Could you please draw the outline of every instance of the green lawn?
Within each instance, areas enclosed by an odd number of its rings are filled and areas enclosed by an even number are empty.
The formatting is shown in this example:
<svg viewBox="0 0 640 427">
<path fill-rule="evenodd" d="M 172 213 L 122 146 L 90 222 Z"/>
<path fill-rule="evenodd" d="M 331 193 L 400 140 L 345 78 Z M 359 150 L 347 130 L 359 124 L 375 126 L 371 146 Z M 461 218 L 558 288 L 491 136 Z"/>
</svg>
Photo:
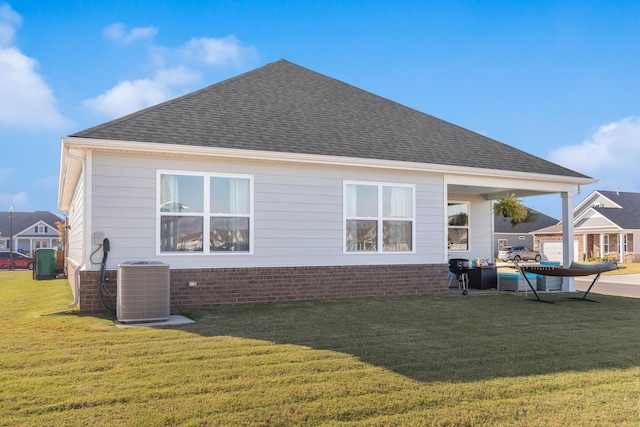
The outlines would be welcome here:
<svg viewBox="0 0 640 427">
<path fill-rule="evenodd" d="M 606 272 L 602 274 L 606 275 L 630 274 L 636 274 L 640 273 L 640 263 L 620 263 L 619 266 L 622 269 Z"/>
<path fill-rule="evenodd" d="M 161 328 L 116 328 L 109 317 L 76 315 L 66 311 L 71 298 L 67 280 L 33 281 L 30 272 L 0 272 L 0 317 L 3 327 L 0 333 L 0 425 L 40 426 L 283 425 L 549 425 L 640 425 L 640 299 L 594 295 L 598 303 L 565 301 L 567 295 L 549 294 L 545 298 L 558 300 L 557 305 L 532 302 L 532 295 L 490 295 L 356 300 L 228 307 L 187 313 L 196 324 Z"/>
</svg>

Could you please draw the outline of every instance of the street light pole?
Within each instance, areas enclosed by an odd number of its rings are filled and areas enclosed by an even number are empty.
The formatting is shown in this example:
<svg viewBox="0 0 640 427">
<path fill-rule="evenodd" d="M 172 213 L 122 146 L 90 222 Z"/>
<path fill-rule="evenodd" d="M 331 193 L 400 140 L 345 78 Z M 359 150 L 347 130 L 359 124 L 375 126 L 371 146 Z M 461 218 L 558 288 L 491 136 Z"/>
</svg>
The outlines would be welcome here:
<svg viewBox="0 0 640 427">
<path fill-rule="evenodd" d="M 9 259 L 10 257 L 9 263 L 8 270 L 14 270 L 13 255 L 13 210 L 14 212 L 13 206 L 10 206 L 9 210 L 10 224 L 10 246 Z"/>
</svg>

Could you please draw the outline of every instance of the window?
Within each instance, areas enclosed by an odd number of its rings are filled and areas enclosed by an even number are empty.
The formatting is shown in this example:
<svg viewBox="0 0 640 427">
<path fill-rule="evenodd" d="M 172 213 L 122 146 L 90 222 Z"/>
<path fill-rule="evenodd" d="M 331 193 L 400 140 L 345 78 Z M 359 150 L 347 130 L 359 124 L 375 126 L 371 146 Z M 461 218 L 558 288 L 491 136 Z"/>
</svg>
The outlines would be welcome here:
<svg viewBox="0 0 640 427">
<path fill-rule="evenodd" d="M 469 204 L 466 202 L 450 202 L 447 207 L 448 235 L 448 249 L 454 251 L 460 251 L 469 250 Z"/>
<path fill-rule="evenodd" d="M 626 253 L 628 252 L 628 236 L 629 235 L 625 234 L 623 236 L 623 252 Z"/>
<path fill-rule="evenodd" d="M 252 209 L 252 178 L 247 176 L 190 174 L 177 172 L 160 172 L 158 189 L 159 211 L 159 242 L 160 252 L 181 252 L 204 253 L 239 252 L 249 253 L 251 249 Z"/>
<path fill-rule="evenodd" d="M 345 252 L 413 252 L 414 228 L 414 186 L 397 184 L 380 184 L 345 182 L 344 188 L 345 238 Z"/>
<path fill-rule="evenodd" d="M 606 233 L 603 237 L 603 250 L 604 254 L 607 254 L 609 251 L 609 235 L 607 234 Z"/>
<path fill-rule="evenodd" d="M 41 225 L 39 225 L 35 227 L 35 233 L 47 233 L 48 231 L 48 227 Z"/>
</svg>

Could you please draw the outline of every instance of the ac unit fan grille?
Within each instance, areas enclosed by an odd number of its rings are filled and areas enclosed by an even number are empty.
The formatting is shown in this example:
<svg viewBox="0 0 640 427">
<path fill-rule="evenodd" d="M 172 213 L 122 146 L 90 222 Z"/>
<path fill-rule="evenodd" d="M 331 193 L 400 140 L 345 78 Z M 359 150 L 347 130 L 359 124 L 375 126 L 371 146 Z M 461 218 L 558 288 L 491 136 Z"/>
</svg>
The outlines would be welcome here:
<svg viewBox="0 0 640 427">
<path fill-rule="evenodd" d="M 170 281 L 169 266 L 161 263 L 125 263 L 118 266 L 117 292 L 117 301 L 116 314 L 118 322 L 142 322 L 166 320 L 170 315 Z"/>
</svg>

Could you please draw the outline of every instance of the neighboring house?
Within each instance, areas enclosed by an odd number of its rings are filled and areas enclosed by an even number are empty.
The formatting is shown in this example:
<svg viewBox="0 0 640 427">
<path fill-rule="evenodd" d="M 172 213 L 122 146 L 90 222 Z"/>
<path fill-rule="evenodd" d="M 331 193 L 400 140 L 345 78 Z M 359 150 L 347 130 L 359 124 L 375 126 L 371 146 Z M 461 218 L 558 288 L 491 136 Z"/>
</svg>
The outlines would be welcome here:
<svg viewBox="0 0 640 427">
<path fill-rule="evenodd" d="M 499 215 L 494 215 L 494 245 L 495 257 L 500 249 L 507 246 L 526 246 L 534 249 L 534 236 L 533 232 L 539 229 L 559 224 L 559 220 L 551 217 L 535 210 L 531 209 L 536 217 L 536 221 L 532 222 L 526 222 L 520 223 L 513 227 L 510 218 Z"/>
<path fill-rule="evenodd" d="M 640 193 L 597 190 L 593 192 L 574 209 L 573 221 L 575 254 L 575 260 L 602 259 L 615 260 L 619 262 L 640 262 L 640 197 Z M 546 252 L 549 257 L 559 258 L 562 254 L 559 242 L 563 241 L 561 224 L 534 231 L 535 243 L 541 252 Z"/>
<path fill-rule="evenodd" d="M 27 254 L 32 254 L 37 248 L 61 248 L 58 230 L 56 223 L 64 220 L 56 214 L 46 211 L 37 211 L 35 212 L 13 212 L 13 225 L 11 226 L 10 216 L 9 212 L 0 212 L 0 249 L 10 249 L 10 233 L 12 228 L 14 237 L 13 246 L 14 250 Z"/>
<path fill-rule="evenodd" d="M 449 257 L 492 258 L 492 200 L 508 191 L 520 197 L 539 194 L 561 194 L 564 214 L 569 215 L 576 186 L 593 183 L 593 179 L 486 137 L 283 60 L 279 61 L 189 94 L 63 138 L 58 204 L 67 213 L 69 278 L 81 312 L 102 311 L 97 294 L 101 238 L 109 238 L 110 250 L 106 264 L 108 287 L 115 287 L 117 266 L 125 261 L 156 261 L 170 265 L 171 311 L 176 312 L 189 308 L 254 302 L 401 295 L 447 294 Z"/>
</svg>

